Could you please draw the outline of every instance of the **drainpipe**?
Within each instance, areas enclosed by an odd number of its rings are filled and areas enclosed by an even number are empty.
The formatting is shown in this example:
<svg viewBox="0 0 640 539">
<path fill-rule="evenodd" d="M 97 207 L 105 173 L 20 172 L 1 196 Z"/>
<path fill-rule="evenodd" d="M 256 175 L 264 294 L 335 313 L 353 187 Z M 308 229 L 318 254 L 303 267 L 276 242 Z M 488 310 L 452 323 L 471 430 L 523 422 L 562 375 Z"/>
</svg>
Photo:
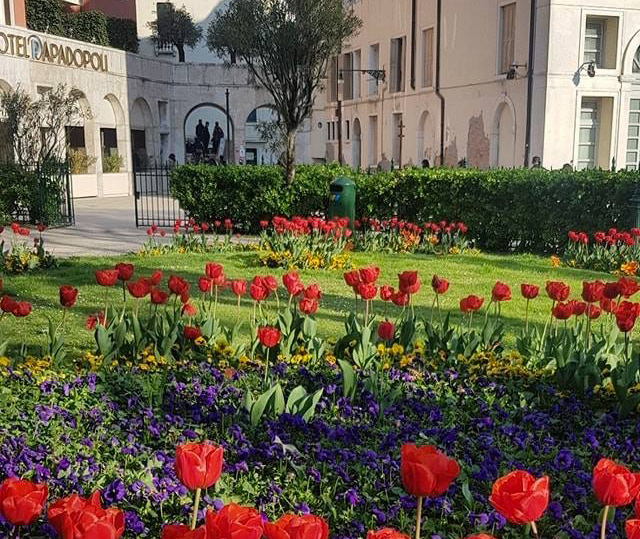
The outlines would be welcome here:
<svg viewBox="0 0 640 539">
<path fill-rule="evenodd" d="M 437 29 L 436 58 L 436 81 L 435 92 L 440 101 L 440 154 L 441 158 L 440 165 L 444 167 L 445 141 L 445 118 L 446 106 L 445 99 L 441 92 L 441 58 L 442 36 L 442 0 L 437 0 Z"/>
<path fill-rule="evenodd" d="M 528 71 L 527 92 L 526 127 L 526 132 L 524 165 L 525 169 L 529 167 L 531 147 L 532 113 L 533 80 L 534 74 L 536 25 L 537 7 L 537 0 L 531 0 L 531 6 L 529 40 Z"/>
<path fill-rule="evenodd" d="M 411 87 L 414 91 L 416 87 L 416 49 L 417 37 L 416 35 L 417 31 L 416 27 L 417 23 L 417 0 L 412 0 L 412 4 L 411 7 L 412 11 L 411 42 Z"/>
</svg>

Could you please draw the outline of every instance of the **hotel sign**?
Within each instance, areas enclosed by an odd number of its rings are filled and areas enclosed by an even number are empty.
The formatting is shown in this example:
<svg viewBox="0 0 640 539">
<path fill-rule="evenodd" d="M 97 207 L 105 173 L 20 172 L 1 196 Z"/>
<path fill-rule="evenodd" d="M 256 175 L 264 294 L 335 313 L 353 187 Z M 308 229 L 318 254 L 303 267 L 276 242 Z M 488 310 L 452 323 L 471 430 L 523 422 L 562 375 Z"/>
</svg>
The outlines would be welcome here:
<svg viewBox="0 0 640 539">
<path fill-rule="evenodd" d="M 6 55 L 50 64 L 76 68 L 87 69 L 99 72 L 108 72 L 108 59 L 107 54 L 94 52 L 81 48 L 75 48 L 53 42 L 36 35 L 25 36 L 0 32 L 0 55 Z"/>
</svg>

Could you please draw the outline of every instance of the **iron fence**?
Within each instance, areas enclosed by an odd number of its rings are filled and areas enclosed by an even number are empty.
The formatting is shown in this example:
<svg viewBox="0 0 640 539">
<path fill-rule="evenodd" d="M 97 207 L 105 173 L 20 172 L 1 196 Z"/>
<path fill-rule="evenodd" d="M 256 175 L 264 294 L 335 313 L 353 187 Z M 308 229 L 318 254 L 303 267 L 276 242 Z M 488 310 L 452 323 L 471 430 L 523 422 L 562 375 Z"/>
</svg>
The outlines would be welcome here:
<svg viewBox="0 0 640 539">
<path fill-rule="evenodd" d="M 35 166 L 27 167 L 12 163 L 5 163 L 0 165 L 0 169 L 7 183 L 3 188 L 3 194 L 13 198 L 6 207 L 12 219 L 18 222 L 35 225 L 41 223 L 51 227 L 74 226 L 75 218 L 71 177 L 68 164 L 64 162 L 51 162 Z"/>
<path fill-rule="evenodd" d="M 137 227 L 156 225 L 163 227 L 173 226 L 176 220 L 184 220 L 187 216 L 181 208 L 177 200 L 172 197 L 170 187 L 172 166 L 166 165 L 156 165 L 135 169 L 134 175 L 135 215 Z"/>
</svg>

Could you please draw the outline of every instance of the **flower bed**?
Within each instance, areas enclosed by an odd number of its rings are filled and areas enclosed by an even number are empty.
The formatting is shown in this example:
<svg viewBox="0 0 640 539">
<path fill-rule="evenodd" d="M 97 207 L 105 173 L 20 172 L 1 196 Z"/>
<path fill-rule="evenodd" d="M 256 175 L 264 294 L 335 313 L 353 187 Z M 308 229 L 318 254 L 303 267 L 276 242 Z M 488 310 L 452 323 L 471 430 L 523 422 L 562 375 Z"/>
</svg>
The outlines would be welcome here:
<svg viewBox="0 0 640 539">
<path fill-rule="evenodd" d="M 629 231 L 620 231 L 612 227 L 607 232 L 599 231 L 591 236 L 584 232 L 569 231 L 568 236 L 568 243 L 561 262 L 568 266 L 629 275 L 636 275 L 640 258 L 640 229 L 634 227 Z"/>
<path fill-rule="evenodd" d="M 37 225 L 36 229 L 38 233 L 38 237 L 34 238 L 31 245 L 29 240 L 24 238 L 29 238 L 31 234 L 31 230 L 15 222 L 10 225 L 11 235 L 9 246 L 5 249 L 5 238 L 0 243 L 0 273 L 14 274 L 18 274 L 31 271 L 38 269 L 44 269 L 55 267 L 57 261 L 51 253 L 45 250 L 45 245 L 43 234 L 47 227 L 43 225 Z M 4 231 L 4 227 L 0 226 L 0 236 Z"/>
</svg>

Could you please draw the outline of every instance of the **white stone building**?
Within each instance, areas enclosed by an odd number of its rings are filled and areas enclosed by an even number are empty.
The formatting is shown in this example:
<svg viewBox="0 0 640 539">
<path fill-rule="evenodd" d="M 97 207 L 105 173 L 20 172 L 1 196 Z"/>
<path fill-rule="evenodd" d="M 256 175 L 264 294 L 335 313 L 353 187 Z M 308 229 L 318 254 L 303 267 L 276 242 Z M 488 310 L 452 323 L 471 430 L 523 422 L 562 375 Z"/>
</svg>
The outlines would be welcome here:
<svg viewBox="0 0 640 539">
<path fill-rule="evenodd" d="M 577 168 L 638 168 L 640 161 L 640 0 L 354 0 L 351 4 L 364 23 L 361 31 L 343 50 L 343 55 L 331 66 L 320 106 L 324 114 L 314 122 L 312 157 L 338 160 L 341 145 L 344 162 L 357 167 L 375 166 L 385 154 L 390 161 L 420 165 L 425 158 L 432 164 L 454 165 L 464 159 L 469 167 L 521 167 L 539 157 L 546 168 L 559 168 L 568 163 Z M 378 85 L 372 77 L 357 70 L 384 70 L 385 82 Z"/>
</svg>

